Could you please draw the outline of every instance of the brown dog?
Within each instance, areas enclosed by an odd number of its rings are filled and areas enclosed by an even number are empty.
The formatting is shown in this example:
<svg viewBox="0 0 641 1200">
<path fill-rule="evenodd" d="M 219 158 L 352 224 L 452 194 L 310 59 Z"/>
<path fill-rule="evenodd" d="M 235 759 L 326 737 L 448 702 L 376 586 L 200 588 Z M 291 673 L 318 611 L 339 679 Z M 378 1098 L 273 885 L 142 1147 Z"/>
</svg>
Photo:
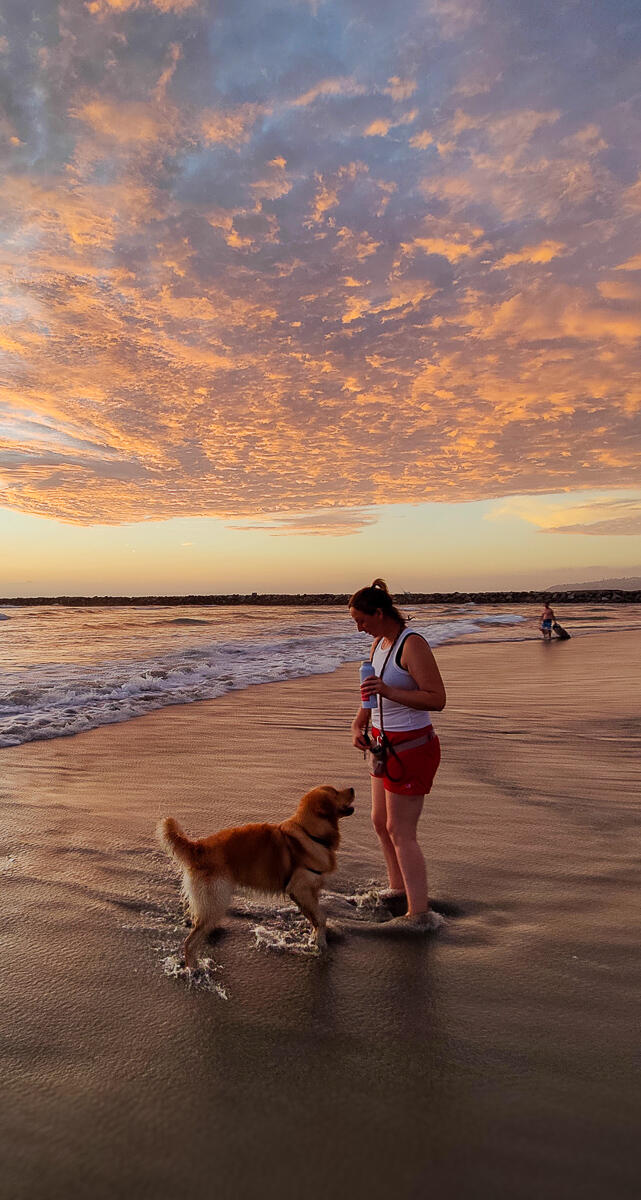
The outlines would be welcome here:
<svg viewBox="0 0 641 1200">
<path fill-rule="evenodd" d="M 320 786 L 304 795 L 294 815 L 280 824 L 258 823 L 225 829 L 207 838 L 191 841 L 172 818 L 162 819 L 157 830 L 160 841 L 182 866 L 184 891 L 188 901 L 193 927 L 184 944 L 185 963 L 189 967 L 195 966 L 208 935 L 218 926 L 231 900 L 235 887 L 243 887 L 264 893 L 284 893 L 292 899 L 315 929 L 318 948 L 326 949 L 326 918 L 317 901 L 325 875 L 335 870 L 339 840 L 338 819 L 353 813 L 354 788 L 338 790 L 330 786 Z"/>
</svg>

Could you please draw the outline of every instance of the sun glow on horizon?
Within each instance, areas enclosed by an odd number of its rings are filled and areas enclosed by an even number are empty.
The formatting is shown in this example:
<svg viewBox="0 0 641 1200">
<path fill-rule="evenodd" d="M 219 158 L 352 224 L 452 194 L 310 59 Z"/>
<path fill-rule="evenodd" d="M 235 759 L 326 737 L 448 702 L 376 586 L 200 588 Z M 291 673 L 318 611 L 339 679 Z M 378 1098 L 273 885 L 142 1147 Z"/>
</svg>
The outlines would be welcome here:
<svg viewBox="0 0 641 1200">
<path fill-rule="evenodd" d="M 0 594 L 5 597 L 123 595 L 194 595 L 249 593 L 350 592 L 383 572 L 395 592 L 545 588 L 560 582 L 641 575 L 641 567 L 627 564 L 641 561 L 641 494 L 622 496 L 618 493 L 584 493 L 577 510 L 576 497 L 569 494 L 456 504 L 391 505 L 372 512 L 370 524 L 336 526 L 333 513 L 312 513 L 272 520 L 224 522 L 209 518 L 182 518 L 117 526 L 78 526 L 0 510 L 7 559 Z M 608 535 L 591 527 L 604 519 L 637 525 Z"/>
</svg>

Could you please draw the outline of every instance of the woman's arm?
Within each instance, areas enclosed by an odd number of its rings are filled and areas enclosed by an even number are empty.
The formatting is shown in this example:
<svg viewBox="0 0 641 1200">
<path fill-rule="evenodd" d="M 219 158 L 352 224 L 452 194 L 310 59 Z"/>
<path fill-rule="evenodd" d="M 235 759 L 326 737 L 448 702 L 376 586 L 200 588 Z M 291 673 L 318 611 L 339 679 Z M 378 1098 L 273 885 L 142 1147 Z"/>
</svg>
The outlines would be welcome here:
<svg viewBox="0 0 641 1200">
<path fill-rule="evenodd" d="M 357 713 L 351 725 L 352 737 L 352 741 L 354 746 L 362 750 L 367 749 L 368 743 L 365 737 L 371 714 L 371 710 L 361 707 Z"/>
<path fill-rule="evenodd" d="M 368 695 L 374 693 L 407 707 L 422 710 L 442 711 L 446 704 L 446 693 L 440 672 L 430 648 L 426 641 L 420 635 L 407 638 L 403 646 L 401 664 L 409 673 L 418 687 L 415 691 L 391 687 L 383 682 L 376 676 L 367 678 L 361 686 Z"/>
</svg>

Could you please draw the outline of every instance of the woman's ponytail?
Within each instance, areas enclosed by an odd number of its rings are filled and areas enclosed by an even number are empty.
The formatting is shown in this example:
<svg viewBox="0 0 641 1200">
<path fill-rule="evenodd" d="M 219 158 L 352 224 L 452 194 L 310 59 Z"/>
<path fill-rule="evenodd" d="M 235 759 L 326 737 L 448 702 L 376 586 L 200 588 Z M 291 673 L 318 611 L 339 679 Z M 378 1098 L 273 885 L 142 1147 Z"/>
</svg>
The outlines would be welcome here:
<svg viewBox="0 0 641 1200">
<path fill-rule="evenodd" d="M 388 589 L 386 582 L 382 579 L 378 578 L 368 587 L 361 588 L 350 598 L 349 607 L 371 615 L 379 610 L 386 616 L 392 617 L 404 627 L 406 623 L 406 619 L 394 604 L 394 600 Z"/>
</svg>

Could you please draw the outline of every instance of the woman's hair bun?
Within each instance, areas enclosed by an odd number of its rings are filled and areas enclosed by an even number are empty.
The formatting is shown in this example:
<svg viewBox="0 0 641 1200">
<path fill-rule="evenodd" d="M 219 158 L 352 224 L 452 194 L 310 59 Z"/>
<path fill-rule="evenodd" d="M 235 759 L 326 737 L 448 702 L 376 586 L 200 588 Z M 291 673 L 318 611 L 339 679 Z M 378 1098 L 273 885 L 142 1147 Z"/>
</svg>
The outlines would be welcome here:
<svg viewBox="0 0 641 1200">
<path fill-rule="evenodd" d="M 351 598 L 348 607 L 357 609 L 362 612 L 370 614 L 380 611 L 387 617 L 393 617 L 404 628 L 407 621 L 394 604 L 393 598 L 389 592 L 386 583 L 383 579 L 376 578 L 370 586 L 359 589 Z"/>
</svg>

